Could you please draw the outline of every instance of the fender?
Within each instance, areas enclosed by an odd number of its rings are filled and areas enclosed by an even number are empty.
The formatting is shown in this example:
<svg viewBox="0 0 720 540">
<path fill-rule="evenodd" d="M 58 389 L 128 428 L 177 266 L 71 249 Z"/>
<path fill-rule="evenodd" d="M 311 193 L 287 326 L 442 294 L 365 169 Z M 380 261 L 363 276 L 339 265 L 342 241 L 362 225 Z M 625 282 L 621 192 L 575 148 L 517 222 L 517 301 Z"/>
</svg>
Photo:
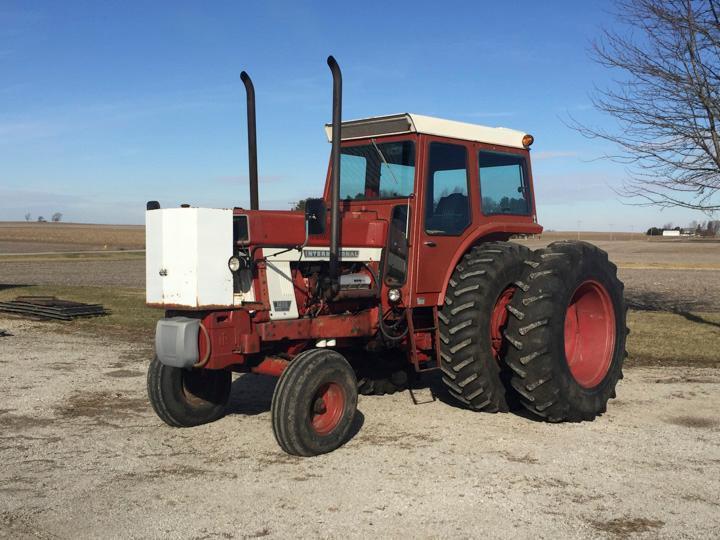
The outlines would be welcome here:
<svg viewBox="0 0 720 540">
<path fill-rule="evenodd" d="M 443 281 L 444 285 L 437 298 L 437 305 L 441 307 L 444 303 L 448 284 L 453 272 L 460 260 L 473 246 L 482 243 L 483 239 L 502 237 L 507 238 L 511 235 L 520 233 L 531 234 L 539 234 L 543 231 L 543 227 L 539 224 L 527 222 L 509 222 L 505 223 L 496 223 L 490 224 L 476 228 L 460 245 L 448 267 Z"/>
</svg>

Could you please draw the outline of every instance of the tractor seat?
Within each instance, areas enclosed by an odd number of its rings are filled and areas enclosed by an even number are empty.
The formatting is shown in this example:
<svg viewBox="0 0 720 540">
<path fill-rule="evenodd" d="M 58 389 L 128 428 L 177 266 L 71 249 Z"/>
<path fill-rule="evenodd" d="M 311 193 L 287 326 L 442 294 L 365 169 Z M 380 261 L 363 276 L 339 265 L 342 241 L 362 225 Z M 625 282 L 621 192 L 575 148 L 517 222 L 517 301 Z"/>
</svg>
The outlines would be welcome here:
<svg viewBox="0 0 720 540">
<path fill-rule="evenodd" d="M 438 202 L 432 215 L 427 221 L 426 228 L 429 230 L 454 234 L 460 232 L 469 222 L 469 212 L 468 197 L 461 193 L 452 193 L 441 198 Z"/>
</svg>

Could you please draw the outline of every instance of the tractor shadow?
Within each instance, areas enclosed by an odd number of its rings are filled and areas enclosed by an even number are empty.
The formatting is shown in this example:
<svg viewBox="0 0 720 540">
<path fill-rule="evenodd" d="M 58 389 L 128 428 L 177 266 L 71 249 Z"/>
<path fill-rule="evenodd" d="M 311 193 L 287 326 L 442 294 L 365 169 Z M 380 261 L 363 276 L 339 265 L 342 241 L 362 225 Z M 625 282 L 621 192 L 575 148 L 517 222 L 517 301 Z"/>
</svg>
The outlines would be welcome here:
<svg viewBox="0 0 720 540">
<path fill-rule="evenodd" d="M 667 294 L 652 292 L 632 292 L 626 294 L 626 301 L 628 308 L 638 311 L 659 312 L 667 312 L 682 316 L 687 320 L 694 323 L 703 324 L 716 327 L 720 327 L 720 323 L 709 320 L 695 313 L 699 311 L 714 311 L 717 306 L 712 303 L 712 299 L 708 300 L 693 298 L 689 299 L 681 298 L 674 298 Z"/>
<path fill-rule="evenodd" d="M 503 414 L 475 411 L 451 396 L 447 391 L 441 379 L 440 371 L 426 372 L 419 378 L 411 377 L 410 398 L 415 405 L 422 405 L 438 401 L 444 404 L 458 409 L 470 411 L 482 414 Z M 518 399 L 514 395 L 510 394 L 506 396 L 510 410 L 506 412 L 533 422 L 545 423 L 545 420 L 534 415 L 522 406 Z M 418 396 L 418 392 L 424 391 L 429 390 L 431 397 L 428 399 L 424 393 L 422 398 Z"/>
<path fill-rule="evenodd" d="M 0 291 L 13 289 L 20 288 L 27 288 L 32 287 L 32 285 L 26 284 L 12 284 L 0 283 Z"/>
<path fill-rule="evenodd" d="M 231 392 L 226 411 L 227 415 L 237 414 L 240 415 L 256 415 L 270 412 L 272 397 L 278 378 L 250 373 L 243 373 L 233 381 L 231 388 Z"/>
</svg>

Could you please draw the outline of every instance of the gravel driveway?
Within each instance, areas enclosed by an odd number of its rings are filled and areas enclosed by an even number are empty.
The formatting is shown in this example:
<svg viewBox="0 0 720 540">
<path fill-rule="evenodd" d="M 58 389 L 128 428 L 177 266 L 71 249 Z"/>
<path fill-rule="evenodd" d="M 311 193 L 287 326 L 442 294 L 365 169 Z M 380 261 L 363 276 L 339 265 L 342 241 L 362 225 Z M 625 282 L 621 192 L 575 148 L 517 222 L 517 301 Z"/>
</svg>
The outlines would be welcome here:
<svg viewBox="0 0 720 540">
<path fill-rule="evenodd" d="M 234 382 L 229 416 L 213 424 L 191 429 L 166 428 L 148 407 L 144 387 L 149 345 L 68 333 L 59 324 L 31 322 L 0 317 L 0 326 L 14 335 L 0 338 L 0 457 L 0 537 L 67 538 L 127 537 L 134 538 L 349 537 L 516 537 L 520 538 L 623 537 L 633 534 L 646 538 L 713 537 L 720 536 L 720 420 L 720 371 L 682 368 L 636 368 L 627 371 L 607 414 L 592 423 L 551 425 L 513 414 L 476 414 L 434 399 L 430 387 L 416 390 L 420 405 L 413 404 L 408 393 L 385 397 L 360 397 L 361 427 L 349 444 L 331 454 L 305 460 L 284 455 L 273 440 L 268 413 L 273 381 L 246 374 Z"/>
</svg>

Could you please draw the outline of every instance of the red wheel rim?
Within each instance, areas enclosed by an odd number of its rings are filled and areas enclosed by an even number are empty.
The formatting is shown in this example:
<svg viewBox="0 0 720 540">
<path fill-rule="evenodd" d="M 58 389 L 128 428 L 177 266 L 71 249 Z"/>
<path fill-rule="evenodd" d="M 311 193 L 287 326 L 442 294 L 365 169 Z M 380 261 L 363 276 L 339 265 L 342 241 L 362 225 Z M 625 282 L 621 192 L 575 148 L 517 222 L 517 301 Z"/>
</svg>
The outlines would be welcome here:
<svg viewBox="0 0 720 540">
<path fill-rule="evenodd" d="M 494 358 L 499 359 L 504 339 L 503 333 L 508 321 L 508 314 L 507 307 L 516 291 L 516 287 L 510 286 L 503 291 L 498 298 L 492 311 L 490 321 L 490 327 L 491 347 Z"/>
<path fill-rule="evenodd" d="M 315 394 L 311 403 L 311 422 L 314 430 L 321 435 L 325 435 L 331 432 L 339 423 L 343 415 L 345 404 L 345 395 L 341 386 L 335 383 L 328 383 L 319 388 Z"/>
<path fill-rule="evenodd" d="M 615 316 L 611 298 L 604 286 L 592 279 L 582 283 L 575 291 L 566 312 L 564 328 L 565 353 L 568 366 L 573 377 L 581 387 L 591 388 L 599 384 L 605 377 L 610 367 L 615 345 Z"/>
</svg>

